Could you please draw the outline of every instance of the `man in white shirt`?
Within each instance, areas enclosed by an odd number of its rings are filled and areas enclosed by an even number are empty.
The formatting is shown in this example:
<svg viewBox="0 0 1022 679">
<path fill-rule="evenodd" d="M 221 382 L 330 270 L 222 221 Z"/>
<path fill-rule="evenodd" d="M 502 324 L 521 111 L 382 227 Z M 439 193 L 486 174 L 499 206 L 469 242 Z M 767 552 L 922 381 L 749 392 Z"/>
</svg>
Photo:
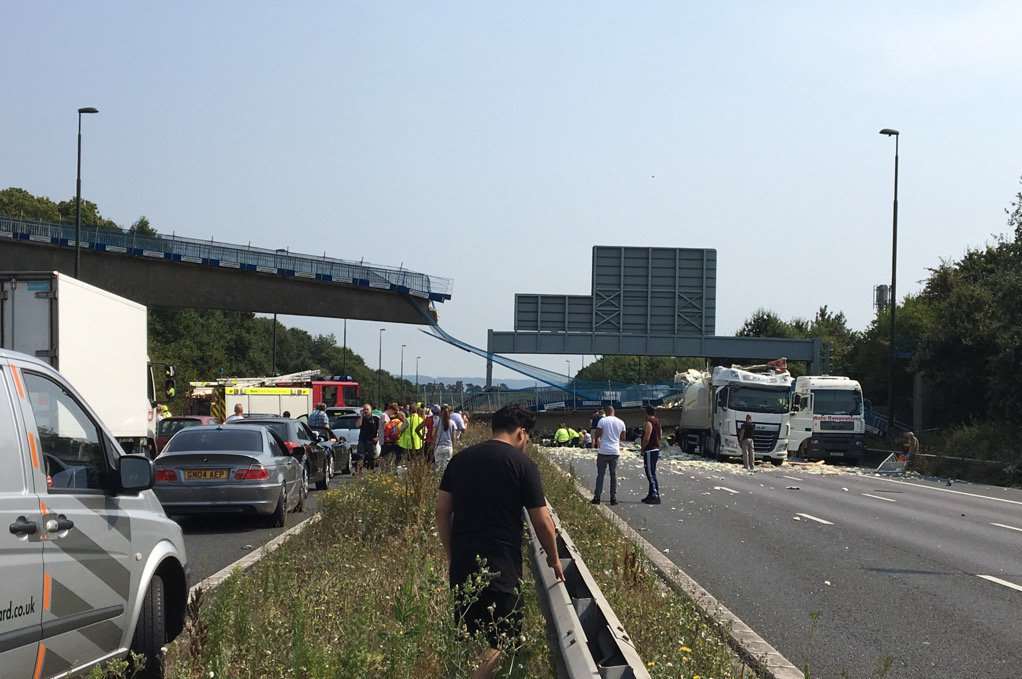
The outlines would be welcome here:
<svg viewBox="0 0 1022 679">
<path fill-rule="evenodd" d="M 244 410 L 241 403 L 237 403 L 234 407 L 234 414 L 226 418 L 226 423 L 229 423 L 242 420 L 244 419 L 243 414 Z"/>
<path fill-rule="evenodd" d="M 621 437 L 626 428 L 625 423 L 615 415 L 614 407 L 608 406 L 605 410 L 606 414 L 598 423 L 596 429 L 596 437 L 593 444 L 597 449 L 597 472 L 596 485 L 592 504 L 600 504 L 605 474 L 609 467 L 610 477 L 610 505 L 616 505 L 616 467 L 620 455 Z"/>
<path fill-rule="evenodd" d="M 450 421 L 454 424 L 455 430 L 455 442 L 459 441 L 463 432 L 467 429 L 463 418 L 459 408 L 450 413 Z M 444 406 L 450 408 L 445 403 Z"/>
</svg>

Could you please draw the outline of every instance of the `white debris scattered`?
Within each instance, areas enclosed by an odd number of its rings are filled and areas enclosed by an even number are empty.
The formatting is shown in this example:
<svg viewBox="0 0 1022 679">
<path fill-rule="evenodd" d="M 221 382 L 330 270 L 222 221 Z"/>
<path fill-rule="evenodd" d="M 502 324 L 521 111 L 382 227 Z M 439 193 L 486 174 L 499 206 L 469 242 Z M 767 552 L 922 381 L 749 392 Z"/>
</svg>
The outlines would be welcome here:
<svg viewBox="0 0 1022 679">
<path fill-rule="evenodd" d="M 787 486 L 786 489 L 791 490 L 800 490 L 800 487 L 798 486 Z"/>
<path fill-rule="evenodd" d="M 824 583 L 825 585 L 830 586 L 831 586 L 831 582 L 829 580 L 825 580 Z"/>
<path fill-rule="evenodd" d="M 842 487 L 842 491 L 845 492 L 849 492 L 849 489 L 845 487 Z"/>
<path fill-rule="evenodd" d="M 793 519 L 796 521 L 801 521 L 801 518 L 797 516 L 793 516 Z"/>
</svg>

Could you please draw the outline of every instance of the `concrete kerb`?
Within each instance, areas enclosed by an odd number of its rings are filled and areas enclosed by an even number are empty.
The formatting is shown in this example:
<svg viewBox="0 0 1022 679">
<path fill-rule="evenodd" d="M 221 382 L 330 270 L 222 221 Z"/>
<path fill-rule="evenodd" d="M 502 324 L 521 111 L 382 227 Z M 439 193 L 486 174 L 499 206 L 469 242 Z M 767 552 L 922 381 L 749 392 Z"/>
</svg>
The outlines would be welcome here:
<svg viewBox="0 0 1022 679">
<path fill-rule="evenodd" d="M 614 526 L 639 547 L 668 586 L 692 600 L 708 618 L 725 633 L 732 648 L 763 679 L 805 679 L 804 673 L 761 637 L 751 628 L 661 552 L 607 506 L 596 504 L 595 509 Z M 561 473 L 572 480 L 577 492 L 586 500 L 591 499 L 592 491 L 581 484 L 554 461 L 554 467 Z"/>
<path fill-rule="evenodd" d="M 302 532 L 308 527 L 321 519 L 321 514 L 317 512 L 274 538 L 258 548 L 217 572 L 209 576 L 189 589 L 189 602 L 194 596 L 197 590 L 208 592 L 214 589 L 227 579 L 236 573 L 242 573 L 251 567 L 262 558 L 276 550 L 292 537 Z"/>
</svg>

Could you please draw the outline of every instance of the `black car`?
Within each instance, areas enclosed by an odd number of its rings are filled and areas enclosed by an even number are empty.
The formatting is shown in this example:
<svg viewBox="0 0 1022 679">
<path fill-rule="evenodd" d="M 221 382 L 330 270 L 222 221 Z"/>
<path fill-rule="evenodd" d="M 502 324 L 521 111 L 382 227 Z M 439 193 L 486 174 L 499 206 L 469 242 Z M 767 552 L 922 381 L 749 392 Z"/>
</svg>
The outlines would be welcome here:
<svg viewBox="0 0 1022 679">
<path fill-rule="evenodd" d="M 235 422 L 253 425 L 263 425 L 275 432 L 284 442 L 285 446 L 304 463 L 310 485 L 314 483 L 318 490 L 326 489 L 333 472 L 334 463 L 332 447 L 319 445 L 321 437 L 310 429 L 306 423 L 295 419 L 279 417 L 248 417 Z"/>
</svg>

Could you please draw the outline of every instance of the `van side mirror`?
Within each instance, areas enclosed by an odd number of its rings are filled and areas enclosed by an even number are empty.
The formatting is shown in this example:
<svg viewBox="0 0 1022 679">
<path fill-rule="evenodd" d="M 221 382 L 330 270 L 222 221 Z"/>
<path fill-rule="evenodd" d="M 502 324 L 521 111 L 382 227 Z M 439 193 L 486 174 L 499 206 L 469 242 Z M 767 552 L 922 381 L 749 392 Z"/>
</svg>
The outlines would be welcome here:
<svg viewBox="0 0 1022 679">
<path fill-rule="evenodd" d="M 152 488 L 154 483 L 154 470 L 152 461 L 148 457 L 141 455 L 123 455 L 118 460 L 118 489 L 121 494 L 136 494 Z"/>
</svg>

